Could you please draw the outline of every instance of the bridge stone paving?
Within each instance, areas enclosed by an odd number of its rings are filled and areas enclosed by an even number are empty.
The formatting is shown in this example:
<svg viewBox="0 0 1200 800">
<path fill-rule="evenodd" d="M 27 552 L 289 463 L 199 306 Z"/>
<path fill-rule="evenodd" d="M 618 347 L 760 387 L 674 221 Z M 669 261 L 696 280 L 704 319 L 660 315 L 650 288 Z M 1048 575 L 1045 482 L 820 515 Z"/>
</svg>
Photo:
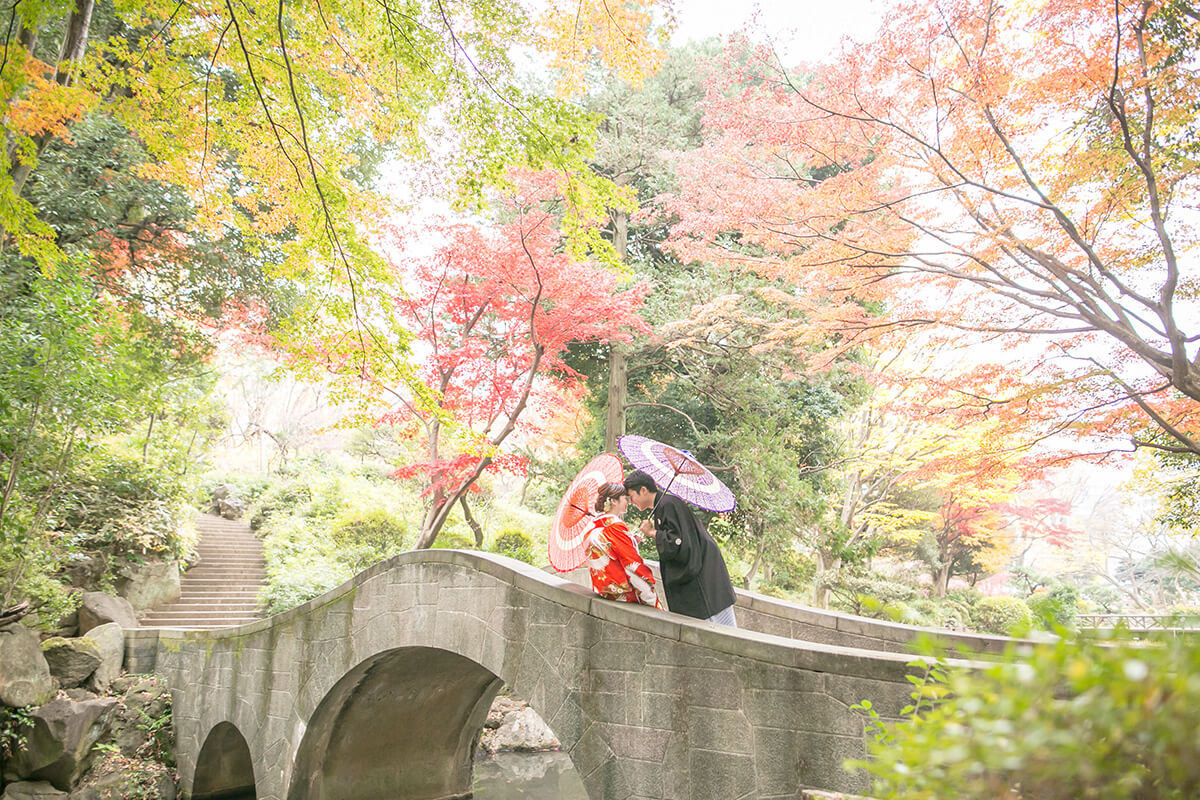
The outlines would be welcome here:
<svg viewBox="0 0 1200 800">
<path fill-rule="evenodd" d="M 253 796 L 267 800 L 441 800 L 470 797 L 473 748 L 491 700 L 502 686 L 529 702 L 553 730 L 581 776 L 591 800 L 718 800 L 798 798 L 804 789 L 861 792 L 866 780 L 843 769 L 843 759 L 863 755 L 863 720 L 849 706 L 868 698 L 882 715 L 894 717 L 908 700 L 911 656 L 898 652 L 913 629 L 818 613 L 745 595 L 740 599 L 742 622 L 793 634 L 841 633 L 887 649 L 860 649 L 749 630 L 732 630 L 672 614 L 602 600 L 583 588 L 510 559 L 488 554 L 438 550 L 406 553 L 371 568 L 340 588 L 284 614 L 237 628 L 215 631 L 145 630 L 129 632 L 127 669 L 160 672 L 172 687 L 181 791 L 194 798 Z"/>
</svg>

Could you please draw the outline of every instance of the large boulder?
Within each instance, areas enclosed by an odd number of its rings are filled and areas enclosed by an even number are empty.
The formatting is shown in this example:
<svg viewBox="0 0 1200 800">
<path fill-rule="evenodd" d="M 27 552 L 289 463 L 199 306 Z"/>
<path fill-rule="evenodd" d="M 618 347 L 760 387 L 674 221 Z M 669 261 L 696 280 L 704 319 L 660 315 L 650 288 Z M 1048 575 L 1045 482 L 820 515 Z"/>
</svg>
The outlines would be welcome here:
<svg viewBox="0 0 1200 800">
<path fill-rule="evenodd" d="M 550 729 L 532 708 L 526 707 L 503 714 L 503 722 L 494 730 L 486 731 L 481 745 L 489 752 L 506 751 L 538 751 L 556 749 L 561 745 Z"/>
<path fill-rule="evenodd" d="M 101 654 L 96 642 L 88 638 L 69 638 L 55 637 L 42 642 L 42 650 L 52 675 L 57 678 L 61 687 L 65 689 L 79 687 L 94 673 L 101 662 Z"/>
<path fill-rule="evenodd" d="M 236 496 L 236 488 L 226 483 L 214 489 L 212 495 L 211 512 L 229 520 L 240 519 L 249 505 L 242 499 Z"/>
<path fill-rule="evenodd" d="M 94 628 L 107 623 L 114 622 L 118 624 L 124 629 L 130 629 L 138 627 L 135 611 L 128 600 L 99 592 L 85 592 L 82 597 L 79 613 L 79 630 L 81 635 L 86 634 Z"/>
<path fill-rule="evenodd" d="M 125 651 L 125 641 L 122 627 L 116 623 L 107 623 L 91 629 L 87 634 L 86 639 L 92 641 L 97 647 L 102 661 L 92 675 L 88 686 L 99 692 L 105 692 L 112 681 L 120 675 L 123 667 Z"/>
<path fill-rule="evenodd" d="M 233 497 L 220 501 L 219 510 L 220 516 L 228 520 L 238 520 L 244 515 L 248 507 L 247 503 L 239 498 Z"/>
<path fill-rule="evenodd" d="M 48 781 L 61 791 L 70 791 L 90 765 L 94 754 L 93 748 L 107 733 L 118 704 L 117 698 L 106 697 L 93 700 L 76 701 L 65 698 L 55 699 L 32 712 L 31 717 L 33 724 L 26 734 L 26 739 L 5 766 L 5 779 L 31 779 Z"/>
<path fill-rule="evenodd" d="M 69 585 L 88 591 L 96 589 L 107 569 L 108 560 L 104 553 L 93 551 L 76 551 L 69 554 L 62 568 L 65 577 Z"/>
<path fill-rule="evenodd" d="M 68 797 L 67 793 L 55 789 L 49 782 L 44 781 L 24 782 L 26 781 L 9 784 L 6 788 L 0 800 L 64 800 Z"/>
<path fill-rule="evenodd" d="M 135 612 L 174 601 L 181 595 L 180 563 L 176 560 L 149 560 L 138 564 L 127 564 L 119 570 L 116 585 L 118 594 L 130 602 Z"/>
<path fill-rule="evenodd" d="M 43 704 L 53 697 L 57 688 L 41 648 L 37 634 L 19 623 L 14 623 L 0 628 L 0 703 L 14 707 Z"/>
</svg>

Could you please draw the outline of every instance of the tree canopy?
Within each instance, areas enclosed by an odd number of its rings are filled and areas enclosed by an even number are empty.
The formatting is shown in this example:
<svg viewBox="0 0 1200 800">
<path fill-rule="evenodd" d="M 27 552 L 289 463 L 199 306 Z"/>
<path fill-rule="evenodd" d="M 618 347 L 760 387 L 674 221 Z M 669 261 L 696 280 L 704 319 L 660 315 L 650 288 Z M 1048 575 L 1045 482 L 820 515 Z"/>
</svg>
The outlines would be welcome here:
<svg viewBox="0 0 1200 800">
<path fill-rule="evenodd" d="M 856 342 L 914 324 L 938 323 L 953 331 L 1041 343 L 1018 356 L 1043 385 L 1060 385 L 1074 403 L 1063 424 L 1086 425 L 1110 447 L 1148 446 L 1196 454 L 1197 366 L 1193 278 L 1186 268 L 1198 249 L 1192 202 L 1197 178 L 1195 121 L 1200 95 L 1194 63 L 1198 45 L 1195 11 L 1183 2 L 899 3 L 890 9 L 875 40 L 800 72 L 781 62 L 770 47 L 738 46 L 751 53 L 709 84 L 705 147 L 681 155 L 681 183 L 669 206 L 679 215 L 673 242 L 679 254 L 786 276 L 808 296 L 813 322 Z M 861 300 L 883 303 L 885 315 L 864 314 Z M 1145 422 L 1166 436 L 1162 439 L 1144 435 Z"/>
</svg>

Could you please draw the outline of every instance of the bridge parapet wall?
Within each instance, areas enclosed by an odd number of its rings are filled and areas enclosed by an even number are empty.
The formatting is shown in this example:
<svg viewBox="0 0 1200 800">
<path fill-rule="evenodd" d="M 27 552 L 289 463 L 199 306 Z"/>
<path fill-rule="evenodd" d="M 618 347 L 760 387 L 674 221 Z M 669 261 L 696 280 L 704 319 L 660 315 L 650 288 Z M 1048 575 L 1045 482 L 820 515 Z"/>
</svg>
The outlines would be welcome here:
<svg viewBox="0 0 1200 800">
<path fill-rule="evenodd" d="M 736 613 L 739 625 L 751 630 L 810 642 L 891 652 L 910 653 L 919 640 L 934 640 L 951 652 L 967 652 L 976 654 L 999 655 L 1015 643 L 1033 645 L 1035 641 L 902 624 L 813 608 L 752 593 L 737 590 Z"/>
<path fill-rule="evenodd" d="M 1012 643 L 1037 644 L 1030 640 L 910 625 L 815 608 L 742 590 L 736 589 L 736 617 L 740 628 L 798 640 L 846 647 L 910 653 L 916 641 L 930 639 L 937 641 L 950 652 L 997 655 L 1003 653 Z M 591 586 L 586 567 L 562 575 L 567 579 L 581 586 Z M 659 580 L 658 562 L 647 561 L 655 576 Z"/>
<path fill-rule="evenodd" d="M 146 631 L 128 640 L 129 655 L 145 665 L 151 654 L 173 690 L 181 787 L 189 794 L 208 734 L 224 722 L 238 730 L 249 748 L 258 799 L 297 800 L 336 797 L 442 798 L 470 792 L 470 762 L 481 711 L 503 683 L 529 703 L 549 724 L 576 766 L 592 800 L 647 798 L 710 800 L 795 798 L 806 788 L 853 792 L 863 790 L 865 780 L 842 770 L 843 759 L 863 755 L 863 721 L 849 706 L 867 698 L 884 717 L 895 717 L 908 699 L 909 656 L 790 639 L 776 634 L 726 628 L 598 598 L 581 587 L 503 557 L 455 551 L 407 553 L 375 566 L 330 593 L 278 616 L 235 629 L 209 632 Z M 359 752 L 407 755 L 376 772 L 353 761 Z M 787 615 L 755 609 L 765 620 Z"/>
</svg>

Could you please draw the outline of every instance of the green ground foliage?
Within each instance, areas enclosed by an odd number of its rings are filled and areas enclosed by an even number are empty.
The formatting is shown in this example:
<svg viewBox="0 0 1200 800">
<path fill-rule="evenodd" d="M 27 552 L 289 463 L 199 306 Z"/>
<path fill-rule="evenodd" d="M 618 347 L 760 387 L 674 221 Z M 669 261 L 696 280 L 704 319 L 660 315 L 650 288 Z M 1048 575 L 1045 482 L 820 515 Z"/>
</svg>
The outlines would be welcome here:
<svg viewBox="0 0 1200 800">
<path fill-rule="evenodd" d="M 391 478 L 383 467 L 364 464 L 349 466 L 330 456 L 299 459 L 288 469 L 266 475 L 213 475 L 204 482 L 209 491 L 218 484 L 231 484 L 239 497 L 253 501 L 247 514 L 251 526 L 263 540 L 268 582 L 260 599 L 269 614 L 284 611 L 332 589 L 366 568 L 412 547 L 423 509 L 417 489 Z M 472 499 L 473 512 L 485 531 L 484 549 L 540 566 L 546 563 L 546 536 L 548 517 L 518 506 L 510 500 L 498 500 L 486 490 Z M 473 533 L 460 514 L 451 517 L 437 548 L 476 549 Z"/>
<path fill-rule="evenodd" d="M 1040 626 L 1048 629 L 1065 628 L 1072 629 L 1076 626 L 1080 602 L 1080 591 L 1076 586 L 1065 584 L 1058 584 L 1048 590 L 1034 593 L 1026 602 L 1029 607 L 1034 619 Z"/>
<path fill-rule="evenodd" d="M 856 763 L 873 777 L 872 795 L 887 800 L 943 800 L 947 798 L 1008 798 L 1015 800 L 1181 800 L 1200 796 L 1200 697 L 1200 638 L 1167 635 L 1134 643 L 1111 641 L 1075 641 L 1066 637 L 1043 645 L 1011 648 L 1002 662 L 983 669 L 939 667 L 917 684 L 905 722 L 885 721 L 875 716 L 869 702 L 862 704 L 870 719 L 869 761 Z"/>
<path fill-rule="evenodd" d="M 267 584 L 261 598 L 269 613 L 278 613 L 328 591 L 372 563 L 403 551 L 411 542 L 409 521 L 418 511 L 417 499 L 380 471 L 369 467 L 350 470 L 335 469 L 326 459 L 303 459 L 286 471 L 247 481 L 255 492 L 249 514 L 251 525 L 263 539 L 267 568 Z"/>
</svg>

